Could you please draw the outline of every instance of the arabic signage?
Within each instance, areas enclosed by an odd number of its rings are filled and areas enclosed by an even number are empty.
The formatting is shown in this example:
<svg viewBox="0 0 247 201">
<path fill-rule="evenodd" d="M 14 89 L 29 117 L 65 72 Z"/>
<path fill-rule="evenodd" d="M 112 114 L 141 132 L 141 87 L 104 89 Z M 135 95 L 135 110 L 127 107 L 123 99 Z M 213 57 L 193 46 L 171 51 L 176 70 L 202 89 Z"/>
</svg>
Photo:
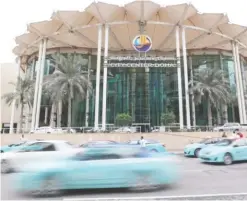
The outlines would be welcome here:
<svg viewBox="0 0 247 201">
<path fill-rule="evenodd" d="M 122 68 L 135 68 L 156 67 L 161 68 L 159 67 L 166 68 L 172 68 L 177 67 L 177 59 L 174 57 L 135 57 L 125 56 L 127 57 L 121 56 L 113 56 L 105 59 L 104 66 L 104 67 L 113 68 L 119 67 Z"/>
</svg>

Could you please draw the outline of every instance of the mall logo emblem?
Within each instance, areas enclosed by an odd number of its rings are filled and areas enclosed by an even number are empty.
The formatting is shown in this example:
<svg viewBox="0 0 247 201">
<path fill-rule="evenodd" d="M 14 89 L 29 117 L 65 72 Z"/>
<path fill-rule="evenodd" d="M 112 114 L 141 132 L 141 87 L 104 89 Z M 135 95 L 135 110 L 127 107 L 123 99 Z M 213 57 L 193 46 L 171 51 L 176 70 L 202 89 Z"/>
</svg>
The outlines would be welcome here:
<svg viewBox="0 0 247 201">
<path fill-rule="evenodd" d="M 134 38 L 133 43 L 133 45 L 134 49 L 138 52 L 147 52 L 151 49 L 152 45 L 152 41 L 150 37 L 146 35 L 138 35 Z"/>
</svg>

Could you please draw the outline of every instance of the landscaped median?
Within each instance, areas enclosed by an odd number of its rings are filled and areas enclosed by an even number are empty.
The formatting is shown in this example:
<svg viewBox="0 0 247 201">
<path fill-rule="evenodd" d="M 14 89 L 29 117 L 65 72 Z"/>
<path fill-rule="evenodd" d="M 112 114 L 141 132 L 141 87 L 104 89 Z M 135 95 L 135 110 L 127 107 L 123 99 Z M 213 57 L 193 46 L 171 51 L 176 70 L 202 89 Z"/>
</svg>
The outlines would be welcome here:
<svg viewBox="0 0 247 201">
<path fill-rule="evenodd" d="M 98 140 L 111 140 L 121 142 L 125 142 L 131 140 L 137 140 L 142 136 L 146 139 L 153 139 L 158 141 L 166 145 L 166 148 L 170 151 L 182 151 L 185 145 L 193 141 L 194 142 L 199 141 L 204 138 L 209 137 L 219 137 L 223 134 L 219 132 L 169 132 L 165 133 L 134 133 L 130 134 L 126 133 L 116 133 L 112 134 L 108 133 L 104 133 L 76 134 L 25 134 L 25 138 L 29 140 L 41 139 L 44 140 L 65 140 L 70 142 L 74 144 L 81 144 L 89 141 Z M 1 146 L 9 144 L 18 142 L 20 140 L 21 134 L 1 134 Z"/>
</svg>

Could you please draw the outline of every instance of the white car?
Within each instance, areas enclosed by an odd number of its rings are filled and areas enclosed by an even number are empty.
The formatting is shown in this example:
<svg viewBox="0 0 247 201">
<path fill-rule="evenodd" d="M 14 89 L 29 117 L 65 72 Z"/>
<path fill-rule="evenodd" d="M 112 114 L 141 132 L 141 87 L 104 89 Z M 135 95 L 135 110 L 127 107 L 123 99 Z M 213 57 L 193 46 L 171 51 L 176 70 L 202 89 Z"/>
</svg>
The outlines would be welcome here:
<svg viewBox="0 0 247 201">
<path fill-rule="evenodd" d="M 226 123 L 222 126 L 216 127 L 212 130 L 216 132 L 221 132 L 225 131 L 227 132 L 238 131 L 246 131 L 247 129 L 247 127 L 245 126 L 240 125 L 242 124 L 236 123 Z"/>
<path fill-rule="evenodd" d="M 68 142 L 67 141 L 59 140 L 39 140 L 41 141 L 36 141 L 27 145 L 19 150 L 3 153 L 1 155 L 1 173 L 6 174 L 4 173 L 18 172 L 18 169 L 20 169 L 26 165 L 30 163 L 40 162 L 40 161 L 57 159 L 71 156 L 79 152 L 81 152 L 81 148 L 76 148 Z"/>
<path fill-rule="evenodd" d="M 136 132 L 136 128 L 134 127 L 122 127 L 120 128 L 115 130 L 112 132 L 121 133 L 132 133 Z"/>
<path fill-rule="evenodd" d="M 64 133 L 64 131 L 60 128 L 45 127 L 40 127 L 35 129 L 29 132 L 32 133 L 36 133 L 40 134 L 47 133 Z"/>
</svg>

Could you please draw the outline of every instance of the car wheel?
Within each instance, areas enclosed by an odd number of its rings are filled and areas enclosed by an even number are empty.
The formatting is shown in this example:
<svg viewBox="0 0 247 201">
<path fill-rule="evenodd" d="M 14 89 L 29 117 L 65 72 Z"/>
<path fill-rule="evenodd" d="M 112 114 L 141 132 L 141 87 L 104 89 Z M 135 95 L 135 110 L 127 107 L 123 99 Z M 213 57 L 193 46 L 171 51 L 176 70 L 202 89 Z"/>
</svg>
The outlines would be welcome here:
<svg viewBox="0 0 247 201">
<path fill-rule="evenodd" d="M 153 153 L 157 153 L 158 151 L 155 149 L 153 149 L 149 152 Z"/>
<path fill-rule="evenodd" d="M 224 164 L 227 165 L 231 165 L 233 162 L 233 158 L 231 154 L 230 153 L 226 153 L 224 156 Z"/>
<path fill-rule="evenodd" d="M 195 150 L 194 155 L 197 159 L 199 157 L 199 153 L 201 149 L 199 148 Z"/>
<path fill-rule="evenodd" d="M 10 173 L 12 169 L 11 168 L 10 163 L 6 160 L 2 160 L 1 163 L 1 172 L 2 174 L 6 174 Z"/>
<path fill-rule="evenodd" d="M 1 149 L 1 153 L 4 153 L 3 149 L 2 151 Z"/>
<path fill-rule="evenodd" d="M 223 132 L 223 129 L 220 129 L 219 132 Z"/>
<path fill-rule="evenodd" d="M 57 196 L 61 194 L 61 189 L 60 191 L 58 179 L 54 176 L 50 176 L 46 178 L 45 178 L 43 182 L 41 184 L 39 189 L 30 192 L 31 195 L 36 197 L 36 196 L 40 197 L 47 196 Z"/>
<path fill-rule="evenodd" d="M 133 191 L 137 192 L 150 190 L 153 186 L 152 184 L 151 175 L 149 174 L 140 174 L 134 177 L 136 178 L 134 182 L 134 183 L 130 189 L 132 191 Z"/>
</svg>

